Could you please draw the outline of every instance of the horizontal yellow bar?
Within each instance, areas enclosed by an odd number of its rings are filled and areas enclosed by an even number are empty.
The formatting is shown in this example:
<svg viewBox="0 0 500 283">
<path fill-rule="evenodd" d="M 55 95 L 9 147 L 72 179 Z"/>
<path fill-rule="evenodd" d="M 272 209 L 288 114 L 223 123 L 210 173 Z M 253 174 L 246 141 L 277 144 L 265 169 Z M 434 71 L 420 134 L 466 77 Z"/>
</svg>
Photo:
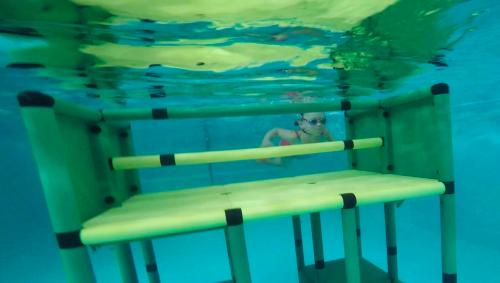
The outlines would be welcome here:
<svg viewBox="0 0 500 283">
<path fill-rule="evenodd" d="M 352 149 L 365 149 L 370 148 L 379 147 L 383 146 L 383 139 L 381 138 L 367 138 L 365 139 L 357 139 L 353 140 L 354 148 Z"/>
<path fill-rule="evenodd" d="M 124 157 L 112 158 L 112 166 L 114 170 L 123 170 L 143 168 L 153 168 L 161 166 L 160 159 L 158 155 L 149 155 L 145 156 L 134 156 Z"/>
<path fill-rule="evenodd" d="M 365 98 L 363 99 L 351 99 L 353 100 L 342 99 L 330 101 L 311 103 L 302 103 L 256 104 L 226 105 L 189 107 L 175 106 L 166 108 L 156 109 L 161 112 L 159 117 L 155 117 L 153 113 L 154 109 L 142 108 L 112 109 L 102 109 L 103 119 L 107 121 L 112 120 L 134 120 L 167 119 L 201 118 L 216 117 L 246 116 L 265 115 L 272 115 L 290 113 L 319 112 L 337 111 L 353 109 L 363 110 L 364 109 L 378 109 L 379 105 L 379 101 L 375 99 Z"/>
<path fill-rule="evenodd" d="M 334 141 L 332 142 L 315 143 L 307 144 L 295 145 L 276 147 L 257 148 L 222 151 L 217 151 L 193 153 L 186 153 L 176 154 L 175 157 L 176 165 L 187 165 L 211 163 L 236 161 L 243 160 L 295 156 L 295 155 L 314 154 L 328 152 L 340 151 L 345 149 L 345 145 L 343 141 Z M 371 139 L 357 140 L 353 141 L 354 145 L 354 149 L 361 149 L 365 148 L 378 147 L 382 146 L 382 138 L 369 138 Z"/>
<path fill-rule="evenodd" d="M 260 159 L 282 157 L 340 151 L 345 149 L 348 142 L 340 141 L 327 142 L 306 144 L 285 146 L 231 150 L 188 153 L 181 153 L 173 155 L 176 163 L 162 165 L 188 165 L 238 161 L 245 160 Z M 162 166 L 160 159 L 160 155 L 144 156 L 116 157 L 112 159 L 113 168 L 116 170 L 121 170 L 147 168 L 158 167 Z M 373 138 L 352 140 L 353 149 L 361 149 L 379 147 L 383 146 L 383 139 L 379 137 Z"/>
<path fill-rule="evenodd" d="M 100 112 L 91 108 L 87 108 L 74 103 L 57 99 L 54 105 L 54 111 L 58 114 L 64 115 L 81 119 L 85 121 L 92 122 L 98 122 L 101 120 L 101 116 Z"/>
</svg>

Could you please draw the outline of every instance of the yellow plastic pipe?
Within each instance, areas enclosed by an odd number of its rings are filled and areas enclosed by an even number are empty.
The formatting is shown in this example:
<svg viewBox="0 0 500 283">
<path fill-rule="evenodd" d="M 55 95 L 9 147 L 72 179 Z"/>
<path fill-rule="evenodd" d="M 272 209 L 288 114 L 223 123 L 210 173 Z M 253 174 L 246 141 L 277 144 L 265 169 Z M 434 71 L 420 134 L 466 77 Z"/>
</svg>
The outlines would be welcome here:
<svg viewBox="0 0 500 283">
<path fill-rule="evenodd" d="M 122 170 L 146 168 L 175 165 L 187 165 L 202 164 L 224 162 L 281 157 L 339 151 L 347 149 L 363 149 L 383 146 L 383 140 L 380 136 L 375 138 L 360 139 L 349 141 L 339 141 L 316 143 L 286 146 L 282 147 L 272 147 L 217 151 L 186 153 L 182 153 L 166 155 L 133 156 L 123 157 L 110 158 L 110 164 L 114 170 Z"/>
</svg>

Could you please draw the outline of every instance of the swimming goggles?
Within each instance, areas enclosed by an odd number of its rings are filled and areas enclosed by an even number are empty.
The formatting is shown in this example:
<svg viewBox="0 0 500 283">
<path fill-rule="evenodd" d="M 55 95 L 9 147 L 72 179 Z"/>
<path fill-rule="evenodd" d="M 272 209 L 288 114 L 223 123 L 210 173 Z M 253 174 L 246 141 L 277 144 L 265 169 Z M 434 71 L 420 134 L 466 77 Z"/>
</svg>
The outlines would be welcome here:
<svg viewBox="0 0 500 283">
<path fill-rule="evenodd" d="M 320 122 L 323 125 L 325 125 L 327 121 L 326 118 L 318 119 L 315 118 L 310 120 L 303 118 L 302 119 L 307 122 L 312 126 L 315 126 L 319 124 Z"/>
</svg>

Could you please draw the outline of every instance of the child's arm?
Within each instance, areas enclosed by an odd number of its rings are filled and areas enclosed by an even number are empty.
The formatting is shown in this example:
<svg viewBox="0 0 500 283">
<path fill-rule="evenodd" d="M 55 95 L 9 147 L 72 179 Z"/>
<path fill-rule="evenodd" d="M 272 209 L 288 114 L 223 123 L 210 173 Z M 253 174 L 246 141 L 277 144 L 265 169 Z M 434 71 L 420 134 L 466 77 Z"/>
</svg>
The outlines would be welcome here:
<svg viewBox="0 0 500 283">
<path fill-rule="evenodd" d="M 266 147 L 273 146 L 272 139 L 276 136 L 278 135 L 278 128 L 274 128 L 270 130 L 264 135 L 264 136 L 261 143 L 261 147 Z"/>
<path fill-rule="evenodd" d="M 289 136 L 293 134 L 295 132 L 285 129 L 278 128 L 274 128 L 270 130 L 269 130 L 264 136 L 261 143 L 261 147 L 267 147 L 273 146 L 275 145 L 271 142 L 274 137 L 278 137 L 282 139 L 289 139 Z M 262 163 L 266 163 L 276 165 L 283 165 L 282 159 L 280 158 L 266 158 L 264 159 L 258 159 L 257 161 Z"/>
<path fill-rule="evenodd" d="M 288 140 L 292 139 L 295 134 L 295 132 L 290 130 L 279 128 L 274 128 L 270 130 L 264 135 L 264 136 L 261 143 L 261 147 L 274 146 L 273 142 L 272 144 L 272 139 L 275 137 L 280 137 L 278 138 Z"/>
</svg>

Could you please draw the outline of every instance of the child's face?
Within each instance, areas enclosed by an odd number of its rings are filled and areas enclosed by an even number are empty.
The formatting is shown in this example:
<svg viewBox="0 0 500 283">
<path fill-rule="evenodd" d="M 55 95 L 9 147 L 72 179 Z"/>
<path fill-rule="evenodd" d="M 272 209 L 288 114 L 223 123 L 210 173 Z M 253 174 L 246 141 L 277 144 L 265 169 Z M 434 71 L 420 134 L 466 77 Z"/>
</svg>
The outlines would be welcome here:
<svg viewBox="0 0 500 283">
<path fill-rule="evenodd" d="M 302 117 L 302 119 L 299 123 L 300 128 L 304 130 L 306 132 L 312 135 L 321 135 L 324 131 L 326 120 L 324 113 L 320 112 L 314 112 L 310 113 L 304 113 Z"/>
</svg>

